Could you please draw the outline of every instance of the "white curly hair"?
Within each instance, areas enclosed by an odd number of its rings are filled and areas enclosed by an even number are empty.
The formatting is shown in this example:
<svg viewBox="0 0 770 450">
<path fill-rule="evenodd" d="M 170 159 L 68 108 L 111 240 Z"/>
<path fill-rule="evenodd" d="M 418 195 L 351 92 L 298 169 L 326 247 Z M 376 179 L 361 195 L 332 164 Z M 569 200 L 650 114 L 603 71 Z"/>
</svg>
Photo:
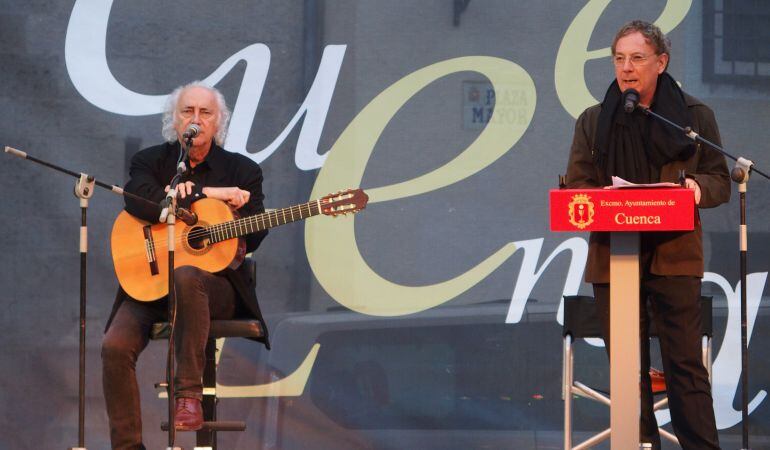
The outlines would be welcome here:
<svg viewBox="0 0 770 450">
<path fill-rule="evenodd" d="M 178 140 L 177 133 L 174 126 L 176 120 L 177 104 L 180 96 L 182 92 L 190 88 L 198 87 L 203 88 L 213 93 L 217 103 L 219 114 L 217 125 L 217 131 L 214 138 L 217 145 L 223 146 L 227 133 L 231 112 L 227 106 L 223 95 L 219 90 L 200 81 L 194 81 L 190 83 L 176 88 L 167 98 L 162 117 L 162 136 L 169 142 L 174 142 Z"/>
</svg>

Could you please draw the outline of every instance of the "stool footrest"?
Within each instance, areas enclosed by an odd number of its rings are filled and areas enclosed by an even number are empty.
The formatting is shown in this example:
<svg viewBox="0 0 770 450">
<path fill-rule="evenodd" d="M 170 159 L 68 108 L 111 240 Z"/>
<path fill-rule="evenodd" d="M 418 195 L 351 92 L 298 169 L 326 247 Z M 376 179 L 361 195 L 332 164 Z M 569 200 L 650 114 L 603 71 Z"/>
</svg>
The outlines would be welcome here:
<svg viewBox="0 0 770 450">
<path fill-rule="evenodd" d="M 209 338 L 237 337 L 252 338 L 264 338 L 264 332 L 261 324 L 258 320 L 250 319 L 231 319 L 229 320 L 212 320 L 210 323 Z M 161 339 L 167 339 L 170 334 L 170 327 L 168 322 L 158 322 L 152 325 L 150 338 L 154 340 Z"/>
<path fill-rule="evenodd" d="M 203 422 L 203 426 L 199 431 L 245 431 L 246 427 L 245 422 L 241 421 L 215 421 L 211 422 Z M 161 431 L 168 431 L 168 422 L 165 421 L 161 423 Z"/>
</svg>

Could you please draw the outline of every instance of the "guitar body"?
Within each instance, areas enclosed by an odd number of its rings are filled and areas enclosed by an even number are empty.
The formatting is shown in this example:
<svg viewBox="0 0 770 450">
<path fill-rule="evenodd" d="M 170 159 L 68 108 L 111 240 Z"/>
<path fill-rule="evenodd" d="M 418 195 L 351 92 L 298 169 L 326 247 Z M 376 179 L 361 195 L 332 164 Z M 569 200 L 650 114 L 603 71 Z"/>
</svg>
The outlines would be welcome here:
<svg viewBox="0 0 770 450">
<path fill-rule="evenodd" d="M 329 216 L 352 214 L 364 209 L 368 201 L 368 196 L 362 189 L 349 189 L 298 205 L 261 213 L 247 217 L 237 217 L 227 204 L 218 200 L 206 198 L 193 203 L 191 208 L 198 218 L 198 222 L 191 227 L 178 220 L 175 225 L 174 246 L 174 267 L 193 266 L 213 273 L 226 269 L 238 256 L 237 264 L 243 256 L 243 248 L 238 252 L 240 237 L 321 214 Z M 115 222 L 111 235 L 111 245 L 114 268 L 120 285 L 129 296 L 140 301 L 155 301 L 168 294 L 168 226 L 164 224 L 151 225 L 122 210 Z"/>
<path fill-rule="evenodd" d="M 112 256 L 116 274 L 120 285 L 129 296 L 140 301 L 152 301 L 160 299 L 168 293 L 168 227 L 165 223 L 152 225 L 136 218 L 123 210 L 114 223 L 111 238 Z M 233 220 L 234 215 L 229 206 L 222 201 L 211 199 L 202 199 L 192 204 L 191 210 L 198 215 L 198 222 L 190 227 L 177 219 L 175 226 L 174 268 L 189 265 L 214 273 L 225 269 L 237 255 L 238 239 L 230 239 L 211 244 L 206 238 L 201 238 L 203 227 L 214 225 Z"/>
</svg>

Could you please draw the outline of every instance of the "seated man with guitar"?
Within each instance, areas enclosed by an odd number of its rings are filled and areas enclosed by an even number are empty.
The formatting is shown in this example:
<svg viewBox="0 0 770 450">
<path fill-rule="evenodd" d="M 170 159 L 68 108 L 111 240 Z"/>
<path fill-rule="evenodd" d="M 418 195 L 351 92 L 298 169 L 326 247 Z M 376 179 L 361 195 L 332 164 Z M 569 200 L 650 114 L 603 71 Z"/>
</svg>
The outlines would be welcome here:
<svg viewBox="0 0 770 450">
<path fill-rule="evenodd" d="M 245 216 L 263 213 L 262 172 L 258 164 L 245 156 L 222 149 L 230 114 L 221 93 L 215 89 L 195 82 L 178 88 L 170 95 L 163 117 L 163 135 L 168 142 L 139 151 L 131 160 L 130 179 L 124 190 L 155 202 L 160 202 L 166 195 L 180 156 L 180 143 L 185 132 L 195 128 L 195 135 L 190 146 L 188 169 L 178 187 L 179 206 L 188 208 L 200 199 L 216 199 Z M 175 264 L 175 278 L 177 305 L 175 338 L 176 374 L 174 382 L 176 396 L 175 425 L 177 430 L 196 430 L 202 426 L 201 398 L 205 348 L 211 319 L 226 319 L 236 317 L 252 317 L 261 321 L 265 332 L 264 344 L 268 345 L 267 336 L 249 271 L 240 265 L 246 252 L 254 251 L 267 233 L 266 227 L 256 231 L 252 229 L 240 239 L 231 239 L 233 251 L 225 264 L 214 271 L 205 266 Z M 133 284 L 122 279 L 116 248 L 126 247 L 126 252 L 138 252 L 146 267 L 146 255 L 155 254 L 155 244 L 159 247 L 167 242 L 161 237 L 149 248 L 141 247 L 149 241 L 140 239 L 136 245 L 129 240 L 121 241 L 129 233 L 121 233 L 117 222 L 112 236 L 113 256 L 121 285 L 105 333 L 102 350 L 104 392 L 109 419 L 112 447 L 120 449 L 142 449 L 141 410 L 135 367 L 138 355 L 147 346 L 152 323 L 166 320 L 167 310 L 166 289 L 155 294 L 141 295 L 143 287 L 152 283 L 135 280 Z M 143 235 L 141 224 L 136 233 L 147 237 L 149 224 L 158 224 L 161 208 L 126 197 L 125 209 L 138 224 L 140 219 L 148 224 Z M 165 264 L 153 259 L 155 274 L 167 275 Z M 146 268 L 139 264 L 129 267 L 128 271 L 142 276 Z M 157 285 L 168 283 L 164 275 Z M 166 251 L 158 248 L 158 256 Z M 133 286 L 140 293 L 134 296 Z"/>
</svg>

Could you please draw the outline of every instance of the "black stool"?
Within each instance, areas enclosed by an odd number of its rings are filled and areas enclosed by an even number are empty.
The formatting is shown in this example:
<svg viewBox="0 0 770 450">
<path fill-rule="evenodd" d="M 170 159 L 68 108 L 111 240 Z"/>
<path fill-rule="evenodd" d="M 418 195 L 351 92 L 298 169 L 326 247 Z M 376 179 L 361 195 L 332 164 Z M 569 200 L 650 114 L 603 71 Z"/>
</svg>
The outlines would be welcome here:
<svg viewBox="0 0 770 450">
<path fill-rule="evenodd" d="M 263 337 L 264 333 L 260 321 L 247 319 L 235 319 L 231 320 L 212 320 L 208 339 L 205 351 L 205 363 L 203 377 L 203 395 L 202 406 L 204 423 L 202 428 L 196 432 L 196 450 L 217 450 L 216 432 L 221 431 L 244 431 L 246 426 L 244 421 L 217 421 L 216 412 L 216 407 L 218 400 L 216 394 L 216 354 L 217 350 L 216 341 L 219 338 L 239 337 L 255 339 Z M 168 339 L 170 332 L 170 328 L 167 322 L 154 323 L 151 333 L 151 339 Z M 168 431 L 168 423 L 164 421 L 161 425 L 162 431 Z M 166 389 L 165 382 L 157 386 Z"/>
<path fill-rule="evenodd" d="M 596 302 L 592 296 L 564 296 L 563 353 L 562 367 L 563 371 L 562 397 L 564 401 L 564 449 L 580 450 L 590 448 L 610 437 L 610 427 L 592 436 L 576 446 L 572 447 L 572 396 L 577 395 L 610 406 L 611 402 L 609 395 L 586 385 L 574 379 L 574 341 L 579 338 L 601 338 L 601 326 L 596 309 Z M 712 377 L 712 345 L 713 331 L 712 296 L 701 296 L 701 313 L 702 353 L 703 363 L 708 372 L 710 381 Z M 660 436 L 678 444 L 678 439 L 673 434 L 659 427 Z M 668 400 L 666 396 L 654 403 L 653 410 L 658 410 L 667 405 Z M 657 337 L 657 332 L 654 321 L 650 321 L 649 337 Z"/>
</svg>

